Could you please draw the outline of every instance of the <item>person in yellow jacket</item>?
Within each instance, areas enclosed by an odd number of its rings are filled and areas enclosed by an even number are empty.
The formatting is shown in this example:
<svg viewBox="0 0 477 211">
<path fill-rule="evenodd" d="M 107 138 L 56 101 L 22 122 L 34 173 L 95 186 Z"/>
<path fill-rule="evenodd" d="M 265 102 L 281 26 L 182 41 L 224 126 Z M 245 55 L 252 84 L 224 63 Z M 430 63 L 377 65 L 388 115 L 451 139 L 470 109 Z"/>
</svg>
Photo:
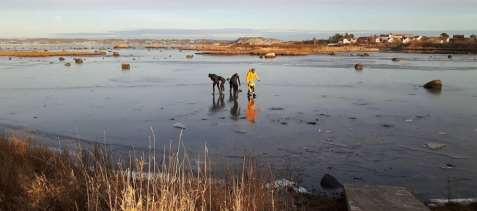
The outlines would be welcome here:
<svg viewBox="0 0 477 211">
<path fill-rule="evenodd" d="M 253 95 L 254 99 L 256 96 L 255 91 L 256 81 L 260 81 L 260 77 L 259 76 L 256 72 L 254 68 L 251 68 L 247 73 L 246 80 L 248 87 L 248 95 L 249 97 Z"/>
</svg>

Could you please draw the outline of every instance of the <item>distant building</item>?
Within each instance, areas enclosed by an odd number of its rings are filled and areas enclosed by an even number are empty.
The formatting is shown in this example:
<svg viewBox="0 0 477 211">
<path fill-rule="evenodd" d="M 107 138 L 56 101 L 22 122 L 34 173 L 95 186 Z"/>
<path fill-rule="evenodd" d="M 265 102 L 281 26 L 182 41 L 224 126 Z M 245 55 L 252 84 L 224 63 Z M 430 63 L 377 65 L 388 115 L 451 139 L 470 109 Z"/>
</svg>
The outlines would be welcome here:
<svg viewBox="0 0 477 211">
<path fill-rule="evenodd" d="M 360 44 L 369 44 L 371 42 L 371 38 L 369 37 L 360 37 L 357 39 L 357 43 Z"/>
<path fill-rule="evenodd" d="M 352 43 L 351 39 L 349 39 L 345 38 L 344 40 L 343 38 L 342 44 L 347 45 L 352 44 Z"/>
<path fill-rule="evenodd" d="M 466 40 L 465 35 L 454 35 L 452 39 L 449 41 L 453 44 L 465 44 L 467 42 L 467 38 Z"/>
<path fill-rule="evenodd" d="M 405 38 L 402 42 L 404 44 L 408 44 L 412 42 L 414 40 L 410 37 Z"/>
</svg>

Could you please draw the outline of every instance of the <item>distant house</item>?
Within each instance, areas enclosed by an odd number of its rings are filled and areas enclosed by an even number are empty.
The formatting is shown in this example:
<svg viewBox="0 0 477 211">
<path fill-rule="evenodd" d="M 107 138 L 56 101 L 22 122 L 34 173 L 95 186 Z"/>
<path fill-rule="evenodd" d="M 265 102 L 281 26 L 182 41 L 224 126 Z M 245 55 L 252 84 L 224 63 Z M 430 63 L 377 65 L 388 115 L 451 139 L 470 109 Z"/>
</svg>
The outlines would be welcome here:
<svg viewBox="0 0 477 211">
<path fill-rule="evenodd" d="M 404 44 L 408 44 L 412 42 L 414 40 L 410 37 L 406 37 L 402 42 Z"/>
<path fill-rule="evenodd" d="M 381 35 L 379 36 L 375 39 L 376 44 L 377 43 L 385 43 L 389 42 L 389 37 L 390 39 L 389 35 Z"/>
<path fill-rule="evenodd" d="M 344 40 L 343 38 L 342 44 L 347 45 L 352 44 L 352 43 L 351 39 L 349 39 L 345 38 Z"/>
<path fill-rule="evenodd" d="M 465 44 L 467 42 L 467 38 L 466 40 L 465 35 L 454 35 L 452 39 L 449 41 L 453 44 Z"/>
<path fill-rule="evenodd" d="M 371 39 L 369 38 L 371 37 L 360 37 L 357 39 L 357 43 L 360 44 L 369 44 Z"/>
</svg>

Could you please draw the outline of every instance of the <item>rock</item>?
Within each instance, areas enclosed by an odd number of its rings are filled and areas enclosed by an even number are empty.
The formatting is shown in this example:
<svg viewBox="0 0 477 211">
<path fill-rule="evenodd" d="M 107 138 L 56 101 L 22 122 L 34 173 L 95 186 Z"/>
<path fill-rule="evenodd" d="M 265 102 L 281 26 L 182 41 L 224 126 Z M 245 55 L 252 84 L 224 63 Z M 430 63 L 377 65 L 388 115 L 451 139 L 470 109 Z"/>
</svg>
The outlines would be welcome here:
<svg viewBox="0 0 477 211">
<path fill-rule="evenodd" d="M 345 187 L 336 179 L 336 178 L 331 175 L 327 174 L 325 174 L 322 178 L 320 184 L 322 188 L 327 189 L 341 189 Z"/>
<path fill-rule="evenodd" d="M 174 127 L 182 130 L 186 129 L 186 128 L 185 124 L 184 124 L 180 122 L 176 123 L 172 126 Z"/>
<path fill-rule="evenodd" d="M 442 85 L 443 85 L 441 80 L 433 80 L 423 85 L 424 88 L 432 90 L 440 90 L 442 89 Z"/>
<path fill-rule="evenodd" d="M 63 57 L 59 57 L 58 60 L 61 61 L 65 61 L 65 58 Z"/>
<path fill-rule="evenodd" d="M 238 129 L 233 131 L 236 133 L 239 134 L 247 134 L 247 131 Z"/>
<path fill-rule="evenodd" d="M 286 179 L 278 179 L 280 180 L 276 180 L 273 184 L 273 188 L 291 190 L 297 193 L 305 194 L 309 194 L 310 193 L 306 188 L 299 186 L 294 182 Z M 266 187 L 270 188 L 270 184 L 267 184 Z"/>
<path fill-rule="evenodd" d="M 354 70 L 360 71 L 364 69 L 364 65 L 362 64 L 355 64 L 354 68 L 356 69 Z"/>
<path fill-rule="evenodd" d="M 130 70 L 131 69 L 131 65 L 129 64 L 125 63 L 121 65 L 121 69 L 124 70 Z"/>
<path fill-rule="evenodd" d="M 451 59 L 454 57 L 452 55 L 448 55 L 448 58 Z"/>
<path fill-rule="evenodd" d="M 445 144 L 437 143 L 430 142 L 432 143 L 427 143 L 425 146 L 430 149 L 433 150 L 439 150 L 444 148 L 448 145 Z"/>
<path fill-rule="evenodd" d="M 306 123 L 309 125 L 317 125 L 317 122 L 311 121 Z"/>
<path fill-rule="evenodd" d="M 129 48 L 129 45 L 126 43 L 121 43 L 116 45 L 112 48 L 117 49 L 125 49 Z"/>
<path fill-rule="evenodd" d="M 395 62 L 399 62 L 401 60 L 398 58 L 392 58 L 392 61 Z"/>
<path fill-rule="evenodd" d="M 385 128 L 389 128 L 393 127 L 393 125 L 387 124 L 382 124 L 381 126 Z"/>
<path fill-rule="evenodd" d="M 12 59 L 10 56 L 9 58 L 10 62 Z"/>
<path fill-rule="evenodd" d="M 79 58 L 74 58 L 75 63 L 78 64 L 82 64 L 84 62 L 83 59 Z"/>
<path fill-rule="evenodd" d="M 265 53 L 264 58 L 269 59 L 276 58 L 277 55 L 275 53 L 271 52 L 266 54 Z"/>
<path fill-rule="evenodd" d="M 360 54 L 358 55 L 362 57 L 366 57 L 371 56 L 367 53 L 362 53 L 364 54 Z"/>
<path fill-rule="evenodd" d="M 71 65 L 71 63 L 65 63 L 66 68 L 67 67 L 70 67 Z"/>
<path fill-rule="evenodd" d="M 119 57 L 120 55 L 120 53 L 118 52 L 113 52 L 113 57 Z"/>
<path fill-rule="evenodd" d="M 335 52 L 331 52 L 327 55 L 334 56 L 337 54 Z"/>
<path fill-rule="evenodd" d="M 268 110 L 276 111 L 280 111 L 285 109 L 284 108 L 280 107 L 272 107 Z"/>
<path fill-rule="evenodd" d="M 194 55 L 192 54 L 188 55 L 186 55 L 186 58 L 189 59 L 193 59 L 194 57 Z"/>
</svg>

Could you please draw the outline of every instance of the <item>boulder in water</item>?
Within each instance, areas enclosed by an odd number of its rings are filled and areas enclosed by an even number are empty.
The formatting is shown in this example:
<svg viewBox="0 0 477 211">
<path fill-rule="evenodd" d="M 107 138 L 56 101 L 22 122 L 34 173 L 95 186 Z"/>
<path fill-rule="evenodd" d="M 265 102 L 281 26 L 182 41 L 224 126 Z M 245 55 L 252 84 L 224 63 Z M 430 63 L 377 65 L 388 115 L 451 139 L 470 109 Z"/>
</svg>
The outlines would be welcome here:
<svg viewBox="0 0 477 211">
<path fill-rule="evenodd" d="M 392 58 L 392 61 L 395 62 L 399 62 L 401 60 L 398 58 Z"/>
<path fill-rule="evenodd" d="M 84 62 L 83 59 L 79 58 L 75 58 L 74 60 L 76 64 L 82 64 Z"/>
<path fill-rule="evenodd" d="M 59 61 L 64 61 L 66 59 L 63 57 L 59 57 Z"/>
<path fill-rule="evenodd" d="M 189 59 L 193 59 L 194 57 L 194 55 L 192 54 L 188 55 L 186 55 L 186 58 Z"/>
<path fill-rule="evenodd" d="M 275 53 L 271 52 L 266 54 L 265 53 L 264 58 L 269 59 L 276 58 L 277 55 Z"/>
<path fill-rule="evenodd" d="M 113 52 L 113 56 L 115 57 L 119 57 L 120 55 L 120 53 L 118 52 Z"/>
<path fill-rule="evenodd" d="M 333 176 L 328 174 L 325 174 L 322 178 L 320 184 L 322 188 L 327 189 L 340 189 L 345 187 Z"/>
<path fill-rule="evenodd" d="M 424 85 L 423 87 L 430 90 L 441 90 L 442 88 L 442 81 L 440 80 L 433 80 L 425 84 Z"/>
<path fill-rule="evenodd" d="M 354 70 L 360 71 L 364 69 L 364 65 L 362 64 L 355 64 L 354 68 L 356 69 Z"/>
<path fill-rule="evenodd" d="M 71 63 L 65 63 L 66 68 L 67 67 L 70 67 L 71 65 Z"/>
<path fill-rule="evenodd" d="M 121 69 L 124 70 L 130 70 L 131 69 L 131 65 L 127 63 L 125 63 L 121 65 Z"/>
</svg>

